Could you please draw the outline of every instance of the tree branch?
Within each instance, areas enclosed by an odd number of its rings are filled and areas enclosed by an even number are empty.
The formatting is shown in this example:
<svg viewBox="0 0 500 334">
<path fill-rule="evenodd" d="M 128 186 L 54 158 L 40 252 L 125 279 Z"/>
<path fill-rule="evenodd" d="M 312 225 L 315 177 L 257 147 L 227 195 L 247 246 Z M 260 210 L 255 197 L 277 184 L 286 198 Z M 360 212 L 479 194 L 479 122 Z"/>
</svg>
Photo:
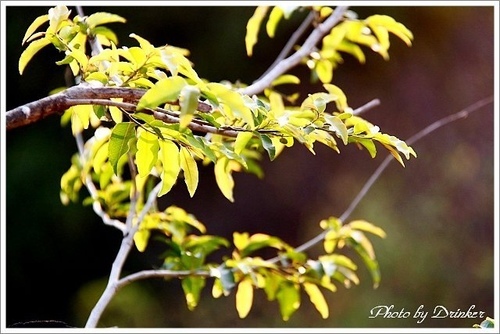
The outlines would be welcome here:
<svg viewBox="0 0 500 334">
<path fill-rule="evenodd" d="M 241 89 L 240 92 L 243 94 L 250 95 L 258 94 L 266 88 L 268 88 L 275 79 L 300 63 L 303 58 L 309 55 L 316 45 L 333 27 L 339 23 L 347 10 L 349 6 L 338 6 L 330 16 L 321 24 L 316 27 L 309 36 L 299 50 L 287 58 L 282 60 L 272 69 L 260 79 L 251 85 Z"/>
</svg>

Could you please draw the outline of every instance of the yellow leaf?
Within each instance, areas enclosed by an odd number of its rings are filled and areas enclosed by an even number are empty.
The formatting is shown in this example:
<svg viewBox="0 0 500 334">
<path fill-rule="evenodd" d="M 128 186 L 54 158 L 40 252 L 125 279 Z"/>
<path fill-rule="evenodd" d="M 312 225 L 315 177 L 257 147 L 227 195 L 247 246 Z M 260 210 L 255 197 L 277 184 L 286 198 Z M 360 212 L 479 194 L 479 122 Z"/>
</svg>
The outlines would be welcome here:
<svg viewBox="0 0 500 334">
<path fill-rule="evenodd" d="M 140 252 L 144 252 L 147 246 L 150 234 L 150 231 L 146 229 L 139 229 L 134 235 L 134 242 L 137 248 Z"/>
<path fill-rule="evenodd" d="M 19 59 L 18 66 L 19 73 L 22 74 L 26 66 L 33 56 L 41 49 L 51 43 L 49 39 L 47 38 L 41 38 L 30 43 L 27 48 L 23 51 Z"/>
<path fill-rule="evenodd" d="M 242 250 L 248 245 L 249 241 L 249 234 L 246 232 L 243 233 L 235 232 L 233 234 L 233 242 L 237 250 Z"/>
<path fill-rule="evenodd" d="M 347 98 L 343 91 L 338 87 L 332 84 L 327 84 L 327 83 L 323 85 L 326 90 L 336 98 L 335 102 L 337 107 L 339 111 L 344 111 L 348 106 L 347 102 Z"/>
<path fill-rule="evenodd" d="M 86 22 L 91 29 L 95 27 L 96 26 L 111 23 L 119 22 L 123 23 L 127 21 L 126 20 L 118 15 L 104 12 L 96 12 L 98 13 L 91 14 L 86 20 Z"/>
<path fill-rule="evenodd" d="M 247 54 L 249 57 L 252 56 L 253 46 L 257 43 L 259 30 L 260 30 L 260 26 L 268 10 L 268 6 L 258 6 L 255 11 L 253 15 L 249 20 L 246 27 L 245 45 L 246 45 Z"/>
<path fill-rule="evenodd" d="M 250 278 L 245 278 L 238 284 L 238 288 L 236 294 L 236 307 L 238 314 L 240 318 L 245 318 L 248 314 L 251 309 L 253 302 L 253 289 L 252 282 Z"/>
<path fill-rule="evenodd" d="M 196 162 L 192 155 L 190 151 L 184 147 L 181 147 L 180 152 L 180 166 L 184 173 L 184 179 L 189 193 L 191 197 L 193 197 L 198 185 L 199 180 L 198 169 Z"/>
<path fill-rule="evenodd" d="M 315 70 L 318 76 L 322 83 L 329 83 L 332 81 L 333 75 L 333 65 L 331 61 L 326 59 L 321 59 L 317 62 Z"/>
<path fill-rule="evenodd" d="M 279 22 L 282 18 L 284 14 L 283 10 L 279 7 L 275 6 L 271 11 L 269 18 L 266 24 L 266 30 L 269 37 L 273 38 L 275 35 L 275 31 L 277 26 Z"/>
<path fill-rule="evenodd" d="M 50 15 L 46 14 L 38 17 L 34 20 L 28 28 L 22 41 L 22 44 L 24 44 L 31 35 L 43 24 L 49 20 L 49 16 Z"/>
<path fill-rule="evenodd" d="M 249 141 L 253 136 L 253 133 L 251 132 L 239 132 L 236 139 L 234 146 L 234 153 L 235 153 L 239 155 L 245 147 Z"/>
<path fill-rule="evenodd" d="M 324 297 L 317 285 L 308 282 L 304 282 L 303 285 L 304 289 L 308 295 L 311 301 L 322 317 L 324 319 L 328 318 L 329 314 L 329 311 L 328 306 Z"/>
<path fill-rule="evenodd" d="M 141 128 L 138 129 L 139 133 L 137 143 L 136 162 L 139 176 L 143 177 L 148 175 L 151 171 L 155 164 L 158 158 L 159 144 L 159 140 L 157 136 Z"/>
<path fill-rule="evenodd" d="M 227 157 L 222 157 L 216 161 L 214 169 L 216 181 L 217 184 L 222 193 L 229 201 L 234 202 L 233 194 L 234 182 L 231 174 L 231 170 L 228 170 L 227 166 L 229 161 Z"/>
<path fill-rule="evenodd" d="M 187 127 L 193 118 L 196 110 L 198 106 L 198 99 L 200 95 L 200 91 L 198 87 L 190 85 L 187 85 L 182 88 L 179 98 L 179 103 L 181 108 L 179 125 L 181 130 Z"/>
<path fill-rule="evenodd" d="M 176 182 L 178 175 L 180 171 L 179 154 L 179 150 L 176 144 L 169 140 L 160 140 L 159 143 L 160 149 L 160 153 L 161 161 L 163 166 L 163 170 L 161 174 L 162 184 L 162 188 L 158 194 L 158 198 L 159 197 L 169 192 L 173 186 Z"/>
<path fill-rule="evenodd" d="M 383 229 L 380 228 L 364 220 L 354 220 L 349 223 L 350 228 L 353 229 L 361 230 L 372 233 L 382 238 L 386 238 L 386 234 Z"/>
</svg>

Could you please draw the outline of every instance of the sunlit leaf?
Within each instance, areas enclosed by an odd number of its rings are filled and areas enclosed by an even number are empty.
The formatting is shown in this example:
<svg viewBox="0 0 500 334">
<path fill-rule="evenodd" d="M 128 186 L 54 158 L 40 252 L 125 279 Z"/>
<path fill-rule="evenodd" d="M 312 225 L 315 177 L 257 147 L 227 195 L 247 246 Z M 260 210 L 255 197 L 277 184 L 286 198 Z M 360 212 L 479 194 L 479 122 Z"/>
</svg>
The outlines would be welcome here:
<svg viewBox="0 0 500 334">
<path fill-rule="evenodd" d="M 63 21 L 67 20 L 71 12 L 65 5 L 57 5 L 54 7 L 49 9 L 48 15 L 49 17 L 49 21 L 50 23 L 47 32 L 56 33 L 59 29 L 60 26 Z"/>
<path fill-rule="evenodd" d="M 139 176 L 143 177 L 148 175 L 152 170 L 157 161 L 158 157 L 159 145 L 159 140 L 157 136 L 142 129 L 140 130 L 136 146 L 137 144 L 136 162 Z"/>
<path fill-rule="evenodd" d="M 413 33 L 402 24 L 396 21 L 392 17 L 385 15 L 374 15 L 369 17 L 364 20 L 370 27 L 378 26 L 383 27 L 400 38 L 402 40 L 409 46 L 412 46 Z"/>
<path fill-rule="evenodd" d="M 278 24 L 283 17 L 284 13 L 282 9 L 279 6 L 275 6 L 271 11 L 269 17 L 269 18 L 266 24 L 266 31 L 269 37 L 273 38 L 275 35 L 275 31 L 277 27 Z"/>
<path fill-rule="evenodd" d="M 238 314 L 240 318 L 245 318 L 250 311 L 253 303 L 253 291 L 252 280 L 249 278 L 244 278 L 238 285 L 236 296 L 236 307 Z"/>
<path fill-rule="evenodd" d="M 259 31 L 260 29 L 261 23 L 266 15 L 268 8 L 267 6 L 258 6 L 252 16 L 248 21 L 246 27 L 245 44 L 248 57 L 252 56 L 253 50 L 254 45 L 257 43 Z"/>
<path fill-rule="evenodd" d="M 214 168 L 216 182 L 218 186 L 222 193 L 229 201 L 234 202 L 233 194 L 234 182 L 233 178 L 231 174 L 231 170 L 228 170 L 227 166 L 229 161 L 227 157 L 222 157 L 216 161 Z"/>
<path fill-rule="evenodd" d="M 156 83 L 155 86 L 150 89 L 142 96 L 137 105 L 137 110 L 139 111 L 145 108 L 149 108 L 153 109 L 157 107 L 163 103 L 176 101 L 179 97 L 179 95 L 183 87 L 187 84 L 186 80 L 178 76 L 173 77 L 169 77 L 161 80 Z"/>
<path fill-rule="evenodd" d="M 184 173 L 184 179 L 189 193 L 191 197 L 193 197 L 198 185 L 199 179 L 198 173 L 198 169 L 197 164 L 190 151 L 184 147 L 180 147 L 180 166 Z"/>
<path fill-rule="evenodd" d="M 27 48 L 23 51 L 19 59 L 18 66 L 19 73 L 22 74 L 25 68 L 28 63 L 36 53 L 44 47 L 51 43 L 50 39 L 46 38 L 41 38 L 30 43 Z"/>
<path fill-rule="evenodd" d="M 150 42 L 145 39 L 134 33 L 130 33 L 132 34 L 128 35 L 132 38 L 136 39 L 139 43 L 142 50 L 143 49 L 146 54 L 149 54 L 154 48 L 154 47 Z"/>
<path fill-rule="evenodd" d="M 344 93 L 339 87 L 332 84 L 323 84 L 324 88 L 331 94 L 336 97 L 335 101 L 337 108 L 340 111 L 344 111 L 347 107 L 348 109 L 347 99 L 346 95 Z"/>
<path fill-rule="evenodd" d="M 48 21 L 49 21 L 49 16 L 50 15 L 46 14 L 38 17 L 31 23 L 26 32 L 23 38 L 22 43 L 23 44 L 27 41 L 40 26 Z"/>
<path fill-rule="evenodd" d="M 308 295 L 311 301 L 322 317 L 324 319 L 328 318 L 329 314 L 329 309 L 326 301 L 323 295 L 317 285 L 312 283 L 306 282 L 304 282 L 303 285 L 305 291 Z"/>
<path fill-rule="evenodd" d="M 150 235 L 150 231 L 147 229 L 139 229 L 134 235 L 133 239 L 136 246 L 139 252 L 144 252 L 147 246 L 149 239 Z"/>
<path fill-rule="evenodd" d="M 285 74 L 280 76 L 272 82 L 271 86 L 276 86 L 286 84 L 298 84 L 300 83 L 300 79 L 297 76 L 289 74 Z"/>
<path fill-rule="evenodd" d="M 99 12 L 91 14 L 87 17 L 86 22 L 88 24 L 89 28 L 93 28 L 96 26 L 105 24 L 118 22 L 125 23 L 126 21 L 124 18 L 118 15 L 104 12 Z"/>
<path fill-rule="evenodd" d="M 364 220 L 354 220 L 349 223 L 350 228 L 353 229 L 369 232 L 378 236 L 382 238 L 386 238 L 386 233 L 380 228 Z"/>
<path fill-rule="evenodd" d="M 116 124 L 112 131 L 110 139 L 108 148 L 109 160 L 116 175 L 118 162 L 121 157 L 128 152 L 129 148 L 128 141 L 135 136 L 135 127 L 134 123 L 130 122 L 126 122 L 122 123 Z"/>
<path fill-rule="evenodd" d="M 200 96 L 200 91 L 198 87 L 190 85 L 185 85 L 181 90 L 179 98 L 179 103 L 181 108 L 180 119 L 180 129 L 187 127 L 193 118 L 196 110 L 198 106 L 198 100 Z"/>
<path fill-rule="evenodd" d="M 234 148 L 234 153 L 235 153 L 239 155 L 253 136 L 253 132 L 239 132 L 235 141 Z"/>
<path fill-rule="evenodd" d="M 322 83 L 329 83 L 332 81 L 333 75 L 333 65 L 331 61 L 326 59 L 320 59 L 316 64 L 315 70 L 318 76 Z"/>
<path fill-rule="evenodd" d="M 162 174 L 161 172 L 162 186 L 160 192 L 158 193 L 158 197 L 162 196 L 170 191 L 174 184 L 176 183 L 179 172 L 180 172 L 179 149 L 175 143 L 169 140 L 159 140 L 160 150 L 160 158 L 162 163 L 163 169 Z"/>
</svg>

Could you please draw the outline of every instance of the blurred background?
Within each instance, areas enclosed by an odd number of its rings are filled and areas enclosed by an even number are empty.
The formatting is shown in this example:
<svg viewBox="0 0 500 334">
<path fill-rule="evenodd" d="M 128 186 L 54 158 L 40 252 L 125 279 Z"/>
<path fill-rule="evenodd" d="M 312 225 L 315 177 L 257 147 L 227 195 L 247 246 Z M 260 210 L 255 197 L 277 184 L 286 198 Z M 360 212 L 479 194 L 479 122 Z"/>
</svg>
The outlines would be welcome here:
<svg viewBox="0 0 500 334">
<path fill-rule="evenodd" d="M 406 162 L 406 169 L 393 161 L 349 219 L 365 219 L 386 230 L 387 239 L 372 238 L 383 278 L 378 289 L 373 289 L 370 276 L 359 258 L 351 254 L 359 266 L 360 284 L 349 289 L 341 287 L 334 293 L 325 293 L 330 309 L 330 319 L 323 320 L 304 294 L 301 306 L 288 322 L 281 321 L 278 303 L 266 301 L 263 291 L 256 292 L 253 308 L 246 319 L 238 319 L 233 295 L 219 299 L 211 298 L 211 283 L 207 284 L 198 307 L 194 312 L 187 310 L 179 281 L 147 280 L 129 285 L 116 296 L 104 315 L 100 326 L 137 327 L 389 327 L 415 328 L 430 327 L 470 327 L 484 319 L 427 319 L 419 324 L 411 317 L 404 319 L 369 318 L 370 310 L 379 305 L 394 306 L 394 311 L 410 311 L 412 316 L 421 304 L 430 313 L 439 305 L 453 311 L 474 308 L 493 318 L 494 300 L 493 108 L 491 104 L 466 118 L 443 128 L 413 145 L 419 157 Z M 40 320 L 59 320 L 78 327 L 83 325 L 102 291 L 121 240 L 120 232 L 104 225 L 89 208 L 76 203 L 64 207 L 59 200 L 60 177 L 69 168 L 71 156 L 77 149 L 69 127 L 61 127 L 59 117 L 51 117 L 35 124 L 8 132 L 6 147 L 7 264 L 6 285 L 7 327 L 17 322 Z M 485 6 L 455 7 L 396 7 L 350 7 L 361 19 L 374 14 L 390 15 L 410 29 L 416 38 L 411 48 L 391 34 L 390 62 L 366 49 L 367 61 L 363 66 L 347 54 L 344 63 L 334 71 L 333 82 L 344 90 L 351 106 L 355 108 L 375 98 L 380 99 L 381 105 L 363 115 L 383 130 L 404 140 L 433 122 L 494 93 L 494 8 Z M 211 167 L 201 169 L 199 189 L 192 200 L 183 185 L 175 187 L 164 203 L 182 206 L 206 225 L 210 234 L 219 234 L 230 239 L 233 231 L 261 232 L 276 235 L 292 245 L 300 245 L 320 232 L 319 221 L 330 216 L 340 216 L 386 155 L 381 146 L 375 159 L 353 146 L 341 147 L 341 155 L 317 144 L 315 157 L 301 145 L 287 150 L 271 164 L 266 157 L 261 161 L 266 176 L 262 179 L 246 174 L 235 175 L 235 203 L 227 202 L 216 186 Z M 169 44 L 189 49 L 197 74 L 212 81 L 228 80 L 252 83 L 271 63 L 305 15 L 298 12 L 279 25 L 274 40 L 262 34 L 251 58 L 246 57 L 244 41 L 246 23 L 255 7 L 160 7 L 156 6 L 116 7 L 83 7 L 86 14 L 102 11 L 118 14 L 127 19 L 127 24 L 110 24 L 122 45 L 136 45 L 128 35 L 134 32 L 156 45 Z M 21 44 L 25 31 L 35 18 L 48 12 L 49 7 L 6 7 L 7 109 L 44 97 L 53 89 L 64 85 L 64 68 L 54 65 L 64 56 L 49 48 L 42 50 L 30 63 L 21 77 L 17 70 L 17 61 L 24 48 Z M 126 273 L 151 268 L 155 258 L 135 251 L 126 265 Z M 321 90 L 320 84 L 309 84 L 309 72 L 304 68 L 296 68 L 293 73 L 302 77 L 301 99 L 309 92 Z"/>
</svg>

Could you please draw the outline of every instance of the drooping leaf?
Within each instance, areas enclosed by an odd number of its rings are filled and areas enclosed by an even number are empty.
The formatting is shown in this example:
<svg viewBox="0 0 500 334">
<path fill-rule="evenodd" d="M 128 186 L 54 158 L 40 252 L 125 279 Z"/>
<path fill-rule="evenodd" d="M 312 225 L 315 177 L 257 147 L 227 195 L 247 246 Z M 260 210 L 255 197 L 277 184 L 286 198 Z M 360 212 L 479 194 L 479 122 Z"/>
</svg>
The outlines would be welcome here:
<svg viewBox="0 0 500 334">
<path fill-rule="evenodd" d="M 253 303 L 253 290 L 252 281 L 249 277 L 245 277 L 238 285 L 236 296 L 236 307 L 238 314 L 240 318 L 245 318 L 250 311 Z"/>
<path fill-rule="evenodd" d="M 193 197 L 198 185 L 199 180 L 198 169 L 197 164 L 190 151 L 184 147 L 180 147 L 180 166 L 184 173 L 184 179 L 189 193 L 191 197 Z"/>
<path fill-rule="evenodd" d="M 131 122 L 126 122 L 122 123 L 116 124 L 111 133 L 108 149 L 109 160 L 116 175 L 118 173 L 117 168 L 118 162 L 121 157 L 128 152 L 129 148 L 129 140 L 135 136 L 135 124 Z"/>
<path fill-rule="evenodd" d="M 311 301 L 317 310 L 321 315 L 323 319 L 324 319 L 328 318 L 329 314 L 329 309 L 326 301 L 323 295 L 317 285 L 312 283 L 306 282 L 304 282 L 303 285 L 305 291 L 308 295 Z"/>
<path fill-rule="evenodd" d="M 218 186 L 222 193 L 229 201 L 234 202 L 233 194 L 234 182 L 231 172 L 227 167 L 230 160 L 226 157 L 222 157 L 217 160 L 214 167 L 216 182 Z"/>
<path fill-rule="evenodd" d="M 265 149 L 268 154 L 271 161 L 272 161 L 275 159 L 276 155 L 276 149 L 272 141 L 268 136 L 263 134 L 259 134 L 263 148 Z"/>
<path fill-rule="evenodd" d="M 139 176 L 143 177 L 147 176 L 151 172 L 157 161 L 158 157 L 159 145 L 159 141 L 158 137 L 151 133 L 147 131 L 141 129 L 138 136 L 137 145 L 136 162 Z"/>
<path fill-rule="evenodd" d="M 150 230 L 146 229 L 140 229 L 138 230 L 137 230 L 133 237 L 135 245 L 139 252 L 144 252 L 147 246 L 149 240 L 150 234 Z"/>
<path fill-rule="evenodd" d="M 190 311 L 194 310 L 198 304 L 200 298 L 200 294 L 205 285 L 205 278 L 201 277 L 192 276 L 182 279 L 182 287 L 185 295 L 187 306 Z"/>
<path fill-rule="evenodd" d="M 266 24 L 266 31 L 269 37 L 273 38 L 275 35 L 275 31 L 277 27 L 278 24 L 283 17 L 284 13 L 282 9 L 278 6 L 274 6 L 269 15 L 269 18 Z"/>
<path fill-rule="evenodd" d="M 261 23 L 266 15 L 268 8 L 267 6 L 258 6 L 252 16 L 248 21 L 246 27 L 245 43 L 246 47 L 247 54 L 249 57 L 252 56 L 253 50 L 254 45 L 257 43 L 259 31 L 260 29 Z"/>
<path fill-rule="evenodd" d="M 335 101 L 337 108 L 340 111 L 344 111 L 347 107 L 348 109 L 347 99 L 346 95 L 344 93 L 339 87 L 332 84 L 323 84 L 324 88 L 331 94 L 336 97 Z"/>
<path fill-rule="evenodd" d="M 180 124 L 180 129 L 186 128 L 194 117 L 194 114 L 198 106 L 198 100 L 200 96 L 200 91 L 198 87 L 190 85 L 187 85 L 182 88 L 179 98 L 179 102 L 181 109 L 179 126 Z"/>
<path fill-rule="evenodd" d="M 234 146 L 234 153 L 235 153 L 239 155 L 253 136 L 253 132 L 239 132 L 235 141 Z"/>
<path fill-rule="evenodd" d="M 180 154 L 179 149 L 175 143 L 169 140 L 159 140 L 160 150 L 160 158 L 162 163 L 163 169 L 162 174 L 161 172 L 162 186 L 160 192 L 158 193 L 158 197 L 162 196 L 170 191 L 174 184 L 176 183 L 178 175 L 180 171 L 180 160 L 179 158 Z"/>
<path fill-rule="evenodd" d="M 285 321 L 289 320 L 290 316 L 300 307 L 300 295 L 299 286 L 290 282 L 283 281 L 278 290 L 276 294 L 277 301 L 279 302 L 280 310 L 283 320 Z"/>
<path fill-rule="evenodd" d="M 176 101 L 179 97 L 179 95 L 183 87 L 187 84 L 186 80 L 178 76 L 170 77 L 161 80 L 156 83 L 155 86 L 150 89 L 142 96 L 137 105 L 137 110 L 139 111 L 145 108 L 149 108 L 153 109 L 157 107 L 163 103 Z"/>
</svg>

